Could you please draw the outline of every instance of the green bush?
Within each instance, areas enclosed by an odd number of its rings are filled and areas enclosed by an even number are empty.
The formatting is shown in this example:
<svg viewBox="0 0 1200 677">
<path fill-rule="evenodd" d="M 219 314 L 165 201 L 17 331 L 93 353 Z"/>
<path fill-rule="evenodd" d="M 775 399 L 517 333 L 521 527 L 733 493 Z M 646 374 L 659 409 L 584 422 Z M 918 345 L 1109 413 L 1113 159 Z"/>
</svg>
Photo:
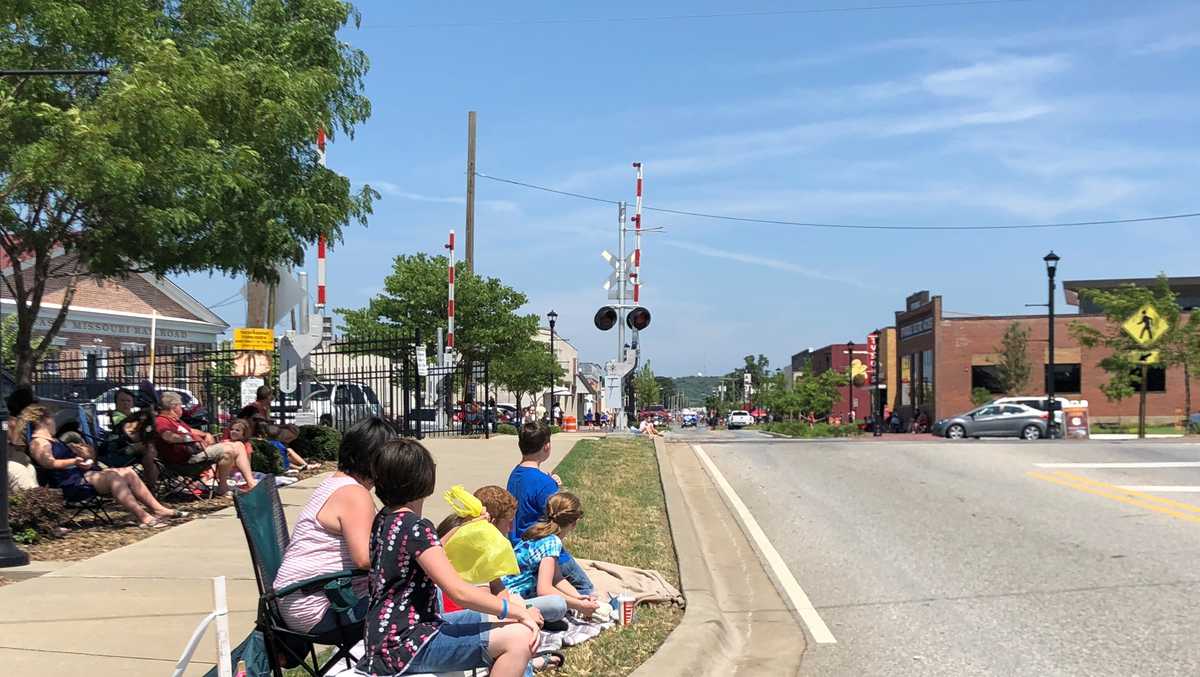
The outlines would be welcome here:
<svg viewBox="0 0 1200 677">
<path fill-rule="evenodd" d="M 253 452 L 251 458 L 251 466 L 253 471 L 267 474 L 280 475 L 284 472 L 281 455 L 278 450 L 268 441 L 254 438 L 251 442 Z"/>
<path fill-rule="evenodd" d="M 759 429 L 772 433 L 801 438 L 831 438 L 856 436 L 863 433 L 856 424 L 845 424 L 837 426 L 822 422 L 816 424 L 810 427 L 806 422 L 789 421 L 764 424 Z"/>
<path fill-rule="evenodd" d="M 19 532 L 14 531 L 12 536 L 14 541 L 17 543 L 25 545 L 35 544 L 40 537 L 36 530 L 31 528 L 27 528 Z"/>
<path fill-rule="evenodd" d="M 500 424 L 496 429 L 495 434 L 504 435 L 517 435 L 519 431 L 516 427 L 510 424 Z M 548 427 L 552 435 L 561 432 L 561 428 L 556 425 L 550 425 Z"/>
<path fill-rule="evenodd" d="M 43 537 L 53 536 L 55 531 L 69 515 L 66 510 L 63 498 L 60 490 L 41 487 L 31 489 L 19 490 L 9 494 L 9 515 L 10 527 L 13 534 L 23 539 L 22 543 L 32 543 Z"/>
<path fill-rule="evenodd" d="M 328 426 L 312 425 L 306 425 L 299 428 L 300 436 L 290 445 L 303 458 L 310 461 L 315 460 L 323 461 L 328 460 L 337 461 L 341 439 L 341 433 L 336 429 Z"/>
</svg>

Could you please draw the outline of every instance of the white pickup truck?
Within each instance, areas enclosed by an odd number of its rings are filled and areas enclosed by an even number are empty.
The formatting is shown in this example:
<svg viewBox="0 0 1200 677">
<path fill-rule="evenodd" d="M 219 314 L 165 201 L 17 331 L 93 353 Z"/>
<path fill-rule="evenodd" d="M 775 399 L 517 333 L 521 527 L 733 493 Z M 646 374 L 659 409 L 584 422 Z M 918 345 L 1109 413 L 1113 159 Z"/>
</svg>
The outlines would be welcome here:
<svg viewBox="0 0 1200 677">
<path fill-rule="evenodd" d="M 727 421 L 727 427 L 730 429 L 737 429 L 754 424 L 754 418 L 749 412 L 742 410 L 732 411 L 728 416 Z"/>
</svg>

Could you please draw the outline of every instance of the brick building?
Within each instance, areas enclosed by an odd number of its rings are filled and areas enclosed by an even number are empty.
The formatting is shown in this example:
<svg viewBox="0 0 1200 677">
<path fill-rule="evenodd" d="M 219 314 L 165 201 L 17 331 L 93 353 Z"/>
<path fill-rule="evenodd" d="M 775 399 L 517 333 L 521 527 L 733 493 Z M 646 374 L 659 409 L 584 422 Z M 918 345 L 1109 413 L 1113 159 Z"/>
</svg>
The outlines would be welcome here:
<svg viewBox="0 0 1200 677">
<path fill-rule="evenodd" d="M 982 387 L 999 394 L 996 351 L 1006 330 L 1014 321 L 1029 331 L 1028 359 L 1033 368 L 1027 395 L 1045 395 L 1047 383 L 1039 383 L 1038 374 L 1046 374 L 1048 315 L 944 317 L 941 297 L 922 291 L 907 297 L 904 309 L 895 312 L 897 366 L 889 370 L 888 402 L 908 422 L 916 412 L 925 412 L 931 420 L 972 409 L 971 390 Z M 1117 402 L 1109 401 L 1099 388 L 1109 377 L 1097 364 L 1110 353 L 1104 349 L 1083 349 L 1070 334 L 1070 325 L 1079 322 L 1099 328 L 1107 327 L 1107 319 L 1095 312 L 1057 314 L 1055 324 L 1055 393 L 1063 397 L 1088 400 L 1092 422 L 1135 421 L 1139 404 L 1136 397 Z M 1152 368 L 1148 380 L 1147 416 L 1151 423 L 1170 423 L 1184 419 L 1184 380 L 1182 367 L 1166 369 Z M 1133 283 L 1149 284 L 1152 280 L 1109 280 L 1064 282 L 1068 305 L 1079 305 L 1078 290 Z M 1189 278 L 1171 282 L 1186 309 L 1188 297 L 1200 299 L 1200 279 Z M 1193 377 L 1193 389 L 1200 381 Z"/>
<path fill-rule="evenodd" d="M 84 277 L 80 279 L 65 322 L 53 343 L 57 350 L 43 362 L 42 374 L 52 375 L 60 371 L 81 371 L 86 373 L 60 374 L 65 378 L 126 381 L 145 376 L 133 371 L 133 363 L 143 363 L 150 346 L 151 325 L 155 326 L 157 363 L 168 364 L 171 354 L 211 348 L 229 327 L 222 319 L 172 281 L 149 274 L 132 274 L 127 279 L 99 280 Z M 60 310 L 67 282 L 64 276 L 48 280 L 43 303 L 34 327 L 36 334 L 48 328 Z M 6 296 L 7 290 L 0 284 L 0 315 L 15 315 L 15 300 Z M 50 265 L 66 270 L 72 266 L 70 257 L 59 255 Z M 0 273 L 9 278 L 13 273 L 12 266 L 4 259 Z M 27 268 L 23 273 L 28 281 L 31 274 Z"/>
<path fill-rule="evenodd" d="M 868 362 L 867 338 L 857 340 L 852 347 L 845 343 L 833 344 L 821 348 L 811 349 L 797 355 L 805 355 L 807 366 L 803 373 L 815 375 L 831 370 L 845 374 L 851 363 L 856 360 L 861 364 L 860 369 L 865 370 Z M 840 398 L 834 405 L 830 414 L 846 420 L 866 418 L 870 413 L 872 390 L 869 377 L 865 380 L 858 380 L 852 385 L 845 386 L 839 389 Z M 849 354 L 853 349 L 853 355 Z"/>
</svg>

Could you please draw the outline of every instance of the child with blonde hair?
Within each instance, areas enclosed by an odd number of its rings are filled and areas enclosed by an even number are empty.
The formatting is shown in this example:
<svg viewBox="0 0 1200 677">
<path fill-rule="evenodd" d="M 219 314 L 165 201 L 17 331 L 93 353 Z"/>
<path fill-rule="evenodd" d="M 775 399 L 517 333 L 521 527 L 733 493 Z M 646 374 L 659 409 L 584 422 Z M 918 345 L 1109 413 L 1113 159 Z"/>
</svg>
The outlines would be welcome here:
<svg viewBox="0 0 1200 677">
<path fill-rule="evenodd" d="M 564 548 L 562 540 L 573 531 L 584 514 L 578 497 L 568 492 L 558 492 L 547 499 L 544 516 L 525 531 L 514 548 L 520 573 L 516 575 L 503 577 L 502 582 L 507 589 L 523 598 L 558 595 L 564 598 L 568 607 L 586 617 L 590 616 L 599 606 L 594 596 L 580 594 L 562 574 L 558 562 Z"/>
</svg>

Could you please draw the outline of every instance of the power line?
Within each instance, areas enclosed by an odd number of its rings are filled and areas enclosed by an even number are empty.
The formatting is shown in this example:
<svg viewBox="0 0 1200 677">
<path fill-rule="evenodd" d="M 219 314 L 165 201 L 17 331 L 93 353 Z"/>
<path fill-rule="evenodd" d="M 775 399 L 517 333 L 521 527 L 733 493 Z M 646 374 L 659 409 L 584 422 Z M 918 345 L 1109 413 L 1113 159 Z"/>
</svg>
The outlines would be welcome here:
<svg viewBox="0 0 1200 677">
<path fill-rule="evenodd" d="M 389 25 L 364 25 L 363 29 L 390 29 L 445 28 L 501 26 L 619 23 L 764 17 L 790 15 L 811 15 L 917 9 L 931 9 L 1011 4 L 1034 2 L 1038 0 L 953 0 L 940 2 L 923 2 L 896 4 L 881 4 L 835 7 L 685 14 L 605 17 L 589 17 L 525 19 L 505 19 L 465 22 L 420 23 Z"/>
<path fill-rule="evenodd" d="M 644 206 L 643 210 L 707 219 L 808 228 L 855 230 L 922 231 L 984 231 L 1007 230 L 1030 230 L 1060 228 L 1070 228 L 1155 222 L 1196 218 L 1200 216 L 1200 212 L 1192 212 L 1121 219 L 1109 219 L 1085 221 L 1003 225 L 965 226 L 876 225 L 828 223 L 753 218 Z M 603 203 L 617 205 L 619 201 L 555 189 L 520 181 L 478 173 L 478 177 L 540 191 Z"/>
</svg>

